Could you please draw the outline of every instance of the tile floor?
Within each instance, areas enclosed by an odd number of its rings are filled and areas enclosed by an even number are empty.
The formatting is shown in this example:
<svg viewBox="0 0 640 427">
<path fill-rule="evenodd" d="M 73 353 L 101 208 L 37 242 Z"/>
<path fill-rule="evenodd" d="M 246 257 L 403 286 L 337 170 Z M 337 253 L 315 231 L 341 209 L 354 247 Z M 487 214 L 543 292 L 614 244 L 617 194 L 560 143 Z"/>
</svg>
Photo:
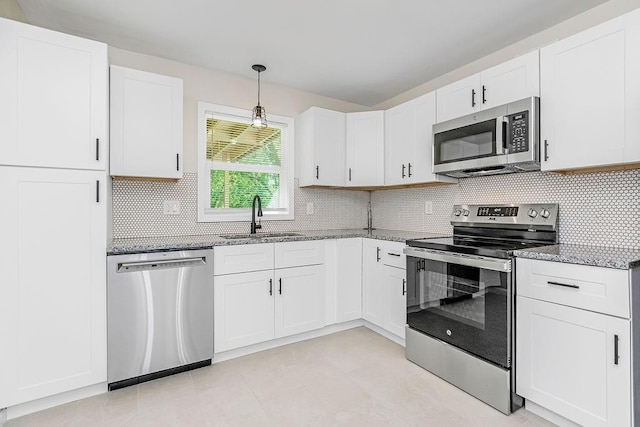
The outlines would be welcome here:
<svg viewBox="0 0 640 427">
<path fill-rule="evenodd" d="M 350 330 L 270 350 L 71 403 L 9 421 L 6 427 L 29 426 L 320 426 L 344 425 L 349 426 L 515 426 L 536 427 L 553 425 L 523 409 L 507 417 L 405 359 L 404 348 L 361 326 Z"/>
</svg>

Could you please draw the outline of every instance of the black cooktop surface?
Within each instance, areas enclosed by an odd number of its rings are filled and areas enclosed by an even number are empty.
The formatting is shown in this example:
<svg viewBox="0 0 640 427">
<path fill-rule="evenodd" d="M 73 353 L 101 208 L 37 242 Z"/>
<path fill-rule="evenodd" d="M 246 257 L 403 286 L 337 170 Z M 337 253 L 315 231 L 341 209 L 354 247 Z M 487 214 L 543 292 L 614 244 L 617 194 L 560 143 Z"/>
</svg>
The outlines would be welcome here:
<svg viewBox="0 0 640 427">
<path fill-rule="evenodd" d="M 513 251 L 548 245 L 553 243 L 538 242 L 522 240 L 509 240 L 492 238 L 462 237 L 451 236 L 453 237 L 435 238 L 430 238 L 410 240 L 406 242 L 408 246 L 461 253 L 483 256 L 505 258 L 511 257 Z"/>
</svg>

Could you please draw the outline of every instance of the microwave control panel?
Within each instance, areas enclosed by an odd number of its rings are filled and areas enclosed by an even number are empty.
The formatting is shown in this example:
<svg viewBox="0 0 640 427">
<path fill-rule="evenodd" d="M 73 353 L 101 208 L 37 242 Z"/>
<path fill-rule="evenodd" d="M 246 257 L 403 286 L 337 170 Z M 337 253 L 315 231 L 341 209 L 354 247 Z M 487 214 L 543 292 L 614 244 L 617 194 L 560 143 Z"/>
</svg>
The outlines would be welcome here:
<svg viewBox="0 0 640 427">
<path fill-rule="evenodd" d="M 516 113 L 508 116 L 508 126 L 507 149 L 509 153 L 527 152 L 529 148 L 529 112 L 527 111 Z"/>
</svg>

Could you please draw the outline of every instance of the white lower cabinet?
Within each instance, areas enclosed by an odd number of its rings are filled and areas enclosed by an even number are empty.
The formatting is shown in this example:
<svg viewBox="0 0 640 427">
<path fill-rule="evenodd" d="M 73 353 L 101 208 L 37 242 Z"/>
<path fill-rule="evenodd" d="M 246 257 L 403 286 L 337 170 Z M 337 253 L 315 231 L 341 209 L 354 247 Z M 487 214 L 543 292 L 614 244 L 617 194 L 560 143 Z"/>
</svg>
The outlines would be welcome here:
<svg viewBox="0 0 640 427">
<path fill-rule="evenodd" d="M 384 265 L 384 281 L 386 306 L 385 329 L 394 334 L 403 338 L 405 337 L 406 315 L 406 268 L 399 268 Z"/>
<path fill-rule="evenodd" d="M 309 241 L 280 243 L 272 244 L 264 244 L 222 247 L 214 249 L 214 260 L 233 260 L 229 265 L 236 266 L 242 264 L 242 254 L 246 252 L 248 269 L 251 259 L 263 260 L 260 265 L 265 265 L 264 260 L 270 258 L 269 269 L 240 273 L 222 274 L 229 269 L 214 269 L 216 273 L 214 280 L 214 352 L 218 353 L 324 327 L 324 301 L 324 266 L 320 264 L 274 269 L 274 257 L 288 265 L 295 259 L 311 259 L 319 263 L 324 262 L 321 256 L 310 257 L 309 254 L 323 254 L 323 243 L 319 241 Z M 288 254 L 281 258 L 279 254 Z M 236 271 L 235 267 L 230 271 Z"/>
<path fill-rule="evenodd" d="M 35 168 L 0 167 L 0 198 L 5 202 L 0 212 L 0 234 L 3 244 L 0 256 L 0 334 L 3 343 L 0 352 L 0 409 L 106 381 L 106 172 Z"/>
<path fill-rule="evenodd" d="M 275 339 L 324 327 L 324 286 L 323 267 L 319 265 L 308 266 L 275 270 L 278 292 L 274 292 L 275 298 Z"/>
<path fill-rule="evenodd" d="M 631 323 L 630 319 L 558 303 L 553 300 L 571 301 L 570 296 L 580 304 L 584 304 L 593 295 L 595 282 L 607 283 L 607 271 L 613 279 L 625 271 L 533 260 L 517 259 L 518 295 L 516 299 L 516 392 L 528 400 L 573 422 L 587 426 L 632 426 L 632 378 Z M 538 289 L 542 286 L 538 272 L 547 272 L 545 283 L 553 292 L 541 293 Z"/>
<path fill-rule="evenodd" d="M 273 339 L 275 327 L 274 321 L 273 270 L 217 276 L 214 279 L 214 349 L 216 353 Z"/>
<path fill-rule="evenodd" d="M 363 318 L 372 323 L 403 339 L 405 335 L 406 315 L 406 267 L 402 266 L 405 258 L 401 255 L 404 244 L 370 239 L 363 239 L 363 281 L 362 285 L 363 293 Z"/>
<path fill-rule="evenodd" d="M 335 276 L 336 302 L 336 321 L 339 323 L 362 318 L 362 238 L 354 238 L 352 239 L 338 239 L 336 242 L 336 272 Z"/>
</svg>

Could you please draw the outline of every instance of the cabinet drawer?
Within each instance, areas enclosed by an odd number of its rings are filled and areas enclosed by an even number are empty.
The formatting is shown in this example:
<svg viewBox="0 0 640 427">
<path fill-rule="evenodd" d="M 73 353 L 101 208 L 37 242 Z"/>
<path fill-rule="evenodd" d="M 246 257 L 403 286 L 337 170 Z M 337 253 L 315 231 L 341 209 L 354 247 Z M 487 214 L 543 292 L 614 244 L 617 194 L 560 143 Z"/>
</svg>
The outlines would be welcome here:
<svg viewBox="0 0 640 427">
<path fill-rule="evenodd" d="M 383 253 L 382 258 L 384 266 L 385 265 L 406 269 L 406 256 L 403 252 L 404 247 L 407 246 L 403 243 L 397 242 L 385 242 L 383 246 Z"/>
<path fill-rule="evenodd" d="M 309 265 L 324 264 L 324 242 L 319 240 L 309 241 L 285 242 L 275 244 L 275 268 L 285 268 Z"/>
<path fill-rule="evenodd" d="M 546 261 L 517 258 L 517 294 L 519 295 L 569 306 L 626 318 L 629 318 L 629 274 L 627 270 L 621 270 Z"/>
<path fill-rule="evenodd" d="M 254 244 L 220 247 L 214 248 L 214 276 L 220 275 L 273 269 L 274 265 L 274 246 L 271 242 L 264 244 Z"/>
</svg>

